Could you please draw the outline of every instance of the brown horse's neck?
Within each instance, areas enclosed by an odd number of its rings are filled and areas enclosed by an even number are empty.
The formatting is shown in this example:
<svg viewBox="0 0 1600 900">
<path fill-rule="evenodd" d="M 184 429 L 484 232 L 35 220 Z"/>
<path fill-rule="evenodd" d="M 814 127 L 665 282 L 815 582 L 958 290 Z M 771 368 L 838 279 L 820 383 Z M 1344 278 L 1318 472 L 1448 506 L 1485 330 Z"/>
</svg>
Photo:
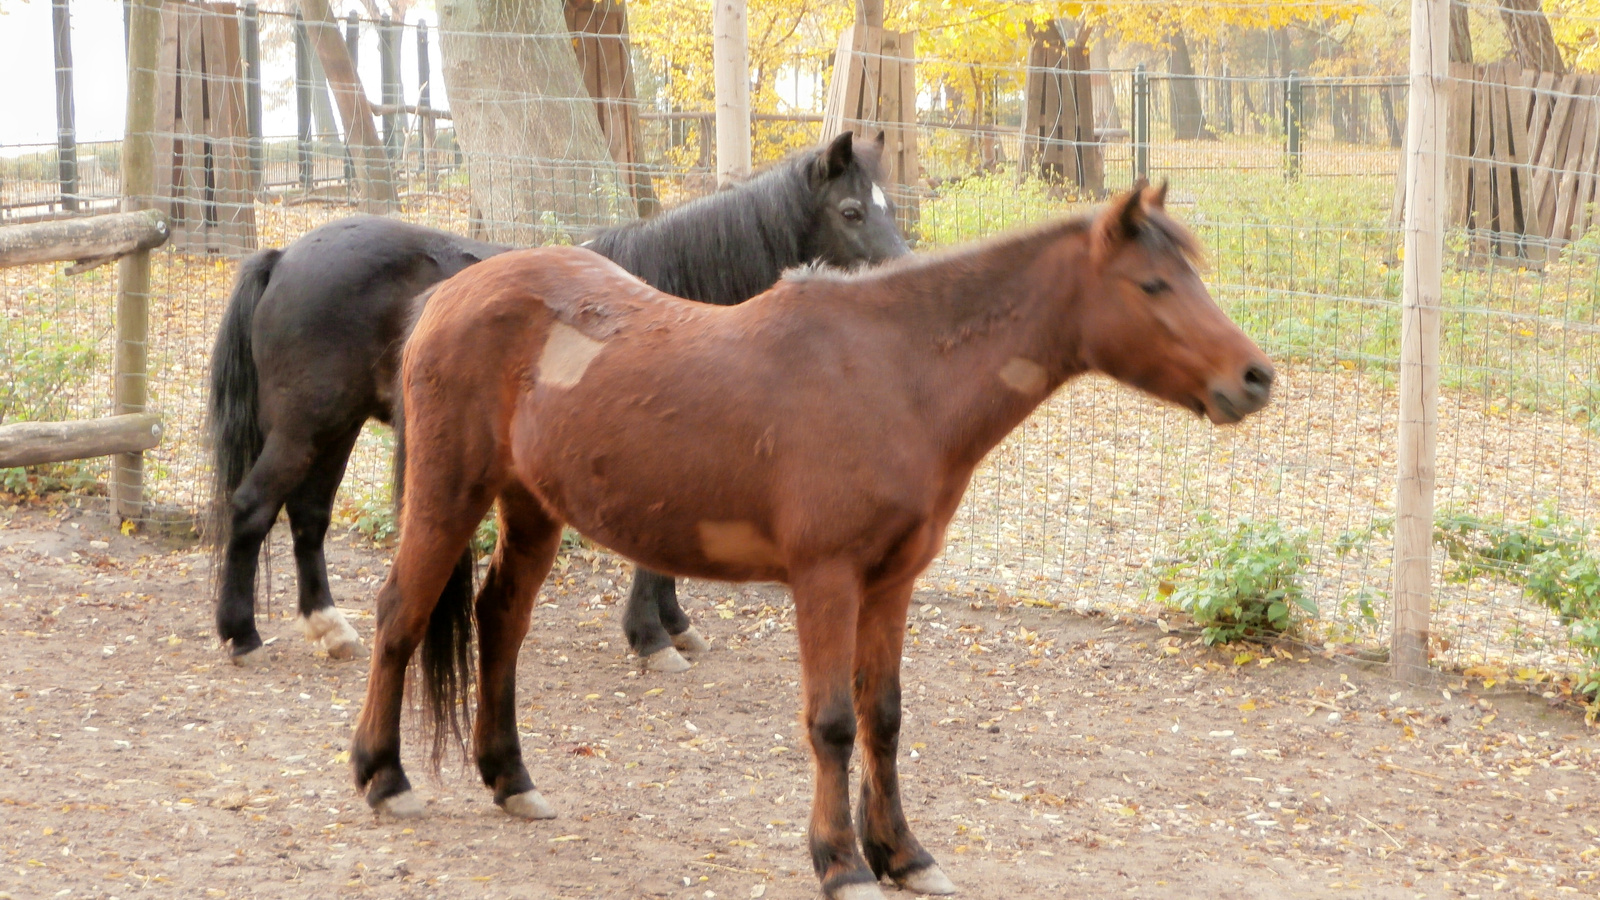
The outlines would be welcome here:
<svg viewBox="0 0 1600 900">
<path fill-rule="evenodd" d="M 865 275 L 885 288 L 876 302 L 903 333 L 904 370 L 921 417 L 954 462 L 973 466 L 1066 380 L 1084 371 L 1078 328 L 1083 280 L 1088 274 L 1089 233 L 1082 220 L 1050 225 L 1027 234 Z"/>
</svg>

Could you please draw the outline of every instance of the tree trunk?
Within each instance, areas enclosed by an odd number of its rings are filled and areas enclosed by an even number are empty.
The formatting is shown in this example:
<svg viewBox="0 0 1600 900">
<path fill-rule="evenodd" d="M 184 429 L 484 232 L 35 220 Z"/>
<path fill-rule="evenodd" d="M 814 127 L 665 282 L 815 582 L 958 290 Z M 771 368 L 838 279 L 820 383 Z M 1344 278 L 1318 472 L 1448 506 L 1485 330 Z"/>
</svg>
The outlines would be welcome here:
<svg viewBox="0 0 1600 900">
<path fill-rule="evenodd" d="M 1175 138 L 1179 140 L 1195 140 L 1214 136 L 1205 127 L 1197 81 L 1193 78 L 1194 71 L 1186 41 L 1181 33 L 1174 33 L 1171 37 L 1171 51 L 1169 57 L 1169 107 Z"/>
<path fill-rule="evenodd" d="M 1449 61 L 1453 63 L 1474 63 L 1470 29 L 1469 9 L 1463 0 L 1452 0 L 1450 7 L 1450 38 Z"/>
<path fill-rule="evenodd" d="M 443 0 L 439 5 L 444 76 L 451 103 L 454 124 L 465 158 L 472 197 L 474 236 L 501 243 L 532 245 L 578 234 L 634 215 L 633 203 L 612 159 L 568 37 L 561 0 Z"/>
<path fill-rule="evenodd" d="M 370 212 L 383 212 L 393 207 L 397 199 L 392 168 L 373 119 L 371 107 L 349 55 L 348 49 L 333 18 L 327 0 L 298 0 L 308 37 L 323 68 L 343 122 L 346 145 L 360 175 L 363 195 L 363 208 Z"/>
<path fill-rule="evenodd" d="M 1564 75 L 1566 69 L 1554 39 L 1550 23 L 1540 6 L 1540 0 L 1499 0 L 1501 15 L 1506 28 L 1508 38 L 1517 57 L 1524 67 Z"/>
</svg>

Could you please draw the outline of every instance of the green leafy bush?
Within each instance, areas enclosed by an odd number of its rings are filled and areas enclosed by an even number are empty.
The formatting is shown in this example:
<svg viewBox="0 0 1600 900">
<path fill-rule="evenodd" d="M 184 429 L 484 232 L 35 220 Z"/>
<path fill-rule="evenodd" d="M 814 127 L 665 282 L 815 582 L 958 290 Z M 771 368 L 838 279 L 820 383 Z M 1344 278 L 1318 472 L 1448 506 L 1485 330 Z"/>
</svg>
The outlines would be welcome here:
<svg viewBox="0 0 1600 900">
<path fill-rule="evenodd" d="M 1316 604 L 1304 594 L 1299 578 L 1309 561 L 1308 536 L 1303 530 L 1284 528 L 1276 522 L 1259 523 L 1242 519 L 1230 529 L 1222 527 L 1210 515 L 1201 516 L 1201 527 L 1181 542 L 1175 561 L 1161 571 L 1156 590 L 1167 602 L 1190 614 L 1202 629 L 1202 636 L 1207 644 L 1226 643 L 1242 639 L 1259 639 L 1291 630 L 1298 614 L 1316 615 Z"/>
<path fill-rule="evenodd" d="M 1043 221 L 1064 214 L 1070 205 L 1066 200 L 1055 197 L 1049 184 L 1036 178 L 1020 176 L 1010 169 L 1002 169 L 947 182 L 938 189 L 936 196 L 922 202 L 918 227 L 923 247 L 942 247 L 983 238 L 1015 228 Z"/>
</svg>

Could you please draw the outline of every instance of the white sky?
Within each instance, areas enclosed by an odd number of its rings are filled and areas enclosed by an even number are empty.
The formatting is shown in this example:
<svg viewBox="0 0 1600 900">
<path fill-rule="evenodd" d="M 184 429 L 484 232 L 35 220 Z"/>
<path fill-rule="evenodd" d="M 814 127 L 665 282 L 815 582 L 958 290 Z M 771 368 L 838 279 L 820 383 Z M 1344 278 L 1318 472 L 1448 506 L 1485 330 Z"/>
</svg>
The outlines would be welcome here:
<svg viewBox="0 0 1600 900">
<path fill-rule="evenodd" d="M 24 152 L 19 146 L 56 143 L 54 67 L 50 0 L 0 0 L 0 83 L 10 87 L 0 104 L 0 153 Z M 79 142 L 121 139 L 123 132 L 126 74 L 121 0 L 70 0 L 77 132 Z M 280 48 L 263 47 L 264 132 L 269 136 L 293 136 L 296 124 L 292 93 L 293 64 L 292 47 L 287 42 Z M 358 60 L 361 78 L 372 101 L 379 100 L 379 61 L 376 31 L 363 26 Z M 417 81 L 415 30 L 406 30 L 402 42 L 401 74 L 406 103 L 416 103 Z M 433 106 L 446 108 L 437 32 L 430 33 Z M 430 4 L 420 4 L 410 21 L 427 20 L 431 30 L 436 22 Z M 333 0 L 336 15 L 358 6 Z"/>
</svg>

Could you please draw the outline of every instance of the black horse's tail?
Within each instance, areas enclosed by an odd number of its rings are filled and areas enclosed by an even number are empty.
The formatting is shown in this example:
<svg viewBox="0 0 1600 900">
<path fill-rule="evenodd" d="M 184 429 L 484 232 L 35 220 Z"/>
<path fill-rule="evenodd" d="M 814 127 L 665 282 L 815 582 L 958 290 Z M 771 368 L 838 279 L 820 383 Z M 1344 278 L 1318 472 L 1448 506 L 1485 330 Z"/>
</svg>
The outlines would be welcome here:
<svg viewBox="0 0 1600 900">
<path fill-rule="evenodd" d="M 458 560 L 431 614 L 419 651 L 419 664 L 416 674 L 420 682 L 424 723 L 431 736 L 431 765 L 437 771 L 450 747 L 464 748 L 463 726 L 470 721 L 467 703 L 473 674 L 472 643 L 474 633 L 475 553 L 470 543 Z M 397 520 L 403 520 L 405 476 L 405 420 L 402 403 L 397 400 L 393 416 L 395 439 L 393 490 Z"/>
<path fill-rule="evenodd" d="M 249 257 L 240 266 L 231 297 L 224 313 L 211 359 L 207 428 L 213 463 L 213 482 L 209 508 L 210 519 L 206 533 L 217 550 L 225 549 L 231 527 L 230 502 L 233 494 L 259 457 L 264 441 L 258 418 L 258 374 L 253 356 L 252 337 L 254 314 L 282 251 L 268 248 Z"/>
</svg>

